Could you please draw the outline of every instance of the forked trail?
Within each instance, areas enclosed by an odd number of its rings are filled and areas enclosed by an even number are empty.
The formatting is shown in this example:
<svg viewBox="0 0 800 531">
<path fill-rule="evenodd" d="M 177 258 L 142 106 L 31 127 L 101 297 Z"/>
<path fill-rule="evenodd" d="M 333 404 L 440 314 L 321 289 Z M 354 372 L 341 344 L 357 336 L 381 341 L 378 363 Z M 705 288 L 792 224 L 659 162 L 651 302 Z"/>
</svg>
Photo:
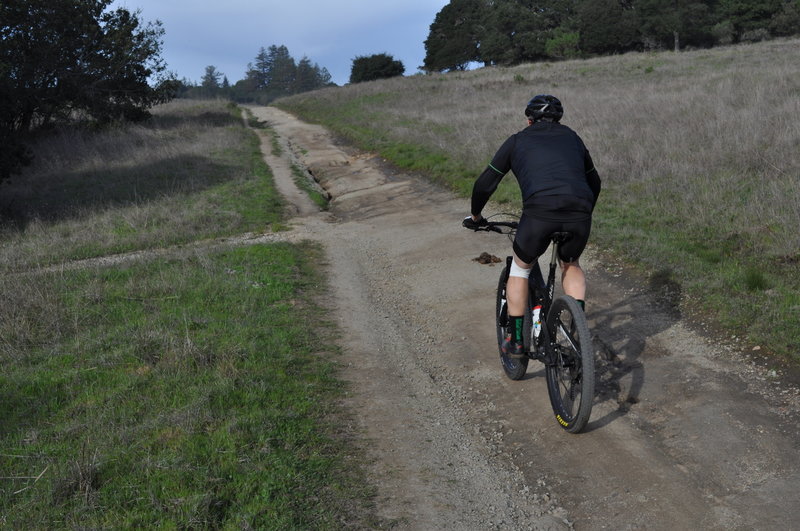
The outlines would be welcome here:
<svg viewBox="0 0 800 531">
<path fill-rule="evenodd" d="M 380 516 L 395 520 L 400 528 L 429 529 L 791 529 L 800 523 L 800 396 L 783 375 L 751 363 L 742 353 L 701 336 L 672 309 L 652 307 L 653 293 L 647 286 L 636 286 L 588 255 L 585 262 L 590 288 L 587 308 L 598 358 L 597 389 L 592 416 L 585 434 L 571 435 L 560 429 L 552 417 L 541 365 L 532 362 L 525 380 L 506 380 L 499 363 L 494 331 L 494 292 L 500 268 L 471 260 L 485 251 L 504 258 L 511 245 L 502 236 L 462 230 L 459 222 L 468 209 L 468 202 L 412 176 L 392 173 L 377 158 L 337 145 L 326 131 L 271 107 L 252 107 L 254 114 L 278 132 L 285 150 L 279 158 L 264 144 L 265 157 L 285 195 L 294 205 L 293 230 L 286 237 L 317 240 L 325 246 L 332 297 L 320 302 L 331 305 L 342 333 L 346 379 L 352 386 L 346 401 L 371 461 L 370 478 L 378 488 Z M 311 171 L 332 197 L 331 212 L 321 213 L 294 192 L 289 159 Z"/>
</svg>

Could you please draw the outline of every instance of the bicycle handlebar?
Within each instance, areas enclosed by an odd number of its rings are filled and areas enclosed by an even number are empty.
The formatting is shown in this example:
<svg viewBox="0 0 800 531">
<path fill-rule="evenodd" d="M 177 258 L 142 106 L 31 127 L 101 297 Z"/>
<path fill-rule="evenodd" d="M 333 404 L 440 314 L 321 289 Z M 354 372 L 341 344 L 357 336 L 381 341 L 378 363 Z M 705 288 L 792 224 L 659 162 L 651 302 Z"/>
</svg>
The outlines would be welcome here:
<svg viewBox="0 0 800 531">
<path fill-rule="evenodd" d="M 488 221 L 486 225 L 477 229 L 480 230 L 485 230 L 487 231 L 492 230 L 497 232 L 501 231 L 500 227 L 506 227 L 516 230 L 518 227 L 518 222 L 513 221 L 511 222 L 496 222 Z"/>
<path fill-rule="evenodd" d="M 484 219 L 482 224 L 476 227 L 464 225 L 468 229 L 476 231 L 483 231 L 487 232 L 490 231 L 502 234 L 509 234 L 515 231 L 518 227 L 518 221 L 491 221 Z M 505 228 L 511 229 L 505 233 L 502 229 Z"/>
<path fill-rule="evenodd" d="M 475 231 L 490 231 L 502 234 L 507 233 L 502 230 L 503 226 L 504 227 L 512 229 L 508 233 L 512 232 L 516 230 L 518 226 L 518 222 L 489 222 L 486 225 L 478 227 Z"/>
</svg>

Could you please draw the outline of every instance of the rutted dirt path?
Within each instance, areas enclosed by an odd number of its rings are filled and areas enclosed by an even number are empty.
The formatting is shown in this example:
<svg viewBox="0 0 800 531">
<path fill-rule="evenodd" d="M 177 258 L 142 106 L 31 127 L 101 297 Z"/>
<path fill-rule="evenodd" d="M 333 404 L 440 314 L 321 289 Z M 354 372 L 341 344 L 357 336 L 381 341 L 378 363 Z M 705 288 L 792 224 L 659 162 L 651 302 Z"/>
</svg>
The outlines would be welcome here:
<svg viewBox="0 0 800 531">
<path fill-rule="evenodd" d="M 532 361 L 527 378 L 516 383 L 505 378 L 499 365 L 493 327 L 494 291 L 499 268 L 472 261 L 484 251 L 505 257 L 511 244 L 495 234 L 474 234 L 459 227 L 468 202 L 411 176 L 391 173 L 377 158 L 337 145 L 323 128 L 306 124 L 272 107 L 252 107 L 253 113 L 279 133 L 285 154 L 277 158 L 264 143 L 265 156 L 285 194 L 295 205 L 289 239 L 314 239 L 324 244 L 346 365 L 344 376 L 353 386 L 345 405 L 352 409 L 372 463 L 371 478 L 379 490 L 378 513 L 407 529 L 788 529 L 800 527 L 800 414 L 800 393 L 781 372 L 755 365 L 735 348 L 716 345 L 695 332 L 672 310 L 653 306 L 653 291 L 625 280 L 614 267 L 599 263 L 590 253 L 584 260 L 590 285 L 588 309 L 598 357 L 598 390 L 588 432 L 575 436 L 562 431 L 552 417 L 541 366 Z M 291 191 L 290 161 L 308 169 L 333 198 L 327 214 L 302 204 Z"/>
</svg>

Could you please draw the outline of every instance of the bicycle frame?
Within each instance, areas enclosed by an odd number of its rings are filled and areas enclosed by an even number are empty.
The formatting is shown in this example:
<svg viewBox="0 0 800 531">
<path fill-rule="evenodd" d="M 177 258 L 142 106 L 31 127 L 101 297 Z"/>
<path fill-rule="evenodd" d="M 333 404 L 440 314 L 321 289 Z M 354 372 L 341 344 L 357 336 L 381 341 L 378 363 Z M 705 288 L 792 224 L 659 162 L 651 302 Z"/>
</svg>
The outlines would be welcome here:
<svg viewBox="0 0 800 531">
<path fill-rule="evenodd" d="M 590 418 L 594 393 L 594 355 L 591 343 L 591 332 L 582 309 L 573 297 L 565 296 L 555 297 L 556 270 L 560 245 L 569 240 L 571 233 L 557 232 L 550 235 L 553 246 L 546 283 L 537 260 L 533 265 L 528 280 L 528 301 L 524 311 L 523 324 L 525 343 L 523 356 L 510 356 L 505 348 L 509 322 L 507 298 L 507 288 L 513 257 L 508 257 L 496 293 L 496 325 L 497 339 L 503 370 L 511 380 L 523 379 L 530 359 L 544 363 L 549 397 L 556 419 L 561 427 L 571 433 L 578 433 L 583 429 Z M 474 230 L 483 230 L 513 235 L 518 226 L 517 222 L 489 222 L 480 227 L 465 226 Z M 533 310 L 538 305 L 542 305 L 538 315 L 542 325 L 537 336 L 532 322 Z M 510 231 L 504 233 L 500 227 L 508 227 Z"/>
<path fill-rule="evenodd" d="M 540 317 L 542 324 L 541 330 L 534 342 L 532 338 L 529 352 L 526 353 L 529 358 L 551 364 L 554 361 L 545 359 L 547 350 L 541 348 L 549 339 L 549 333 L 547 332 L 546 319 L 554 298 L 555 286 L 555 276 L 557 265 L 558 247 L 562 240 L 554 238 L 547 282 L 545 283 L 539 263 L 534 261 L 528 284 L 528 305 L 531 312 L 537 303 L 541 303 Z M 506 274 L 504 285 L 507 283 L 513 257 L 509 255 L 506 259 Z M 507 324 L 507 306 L 503 308 L 504 313 L 500 318 Z"/>
</svg>

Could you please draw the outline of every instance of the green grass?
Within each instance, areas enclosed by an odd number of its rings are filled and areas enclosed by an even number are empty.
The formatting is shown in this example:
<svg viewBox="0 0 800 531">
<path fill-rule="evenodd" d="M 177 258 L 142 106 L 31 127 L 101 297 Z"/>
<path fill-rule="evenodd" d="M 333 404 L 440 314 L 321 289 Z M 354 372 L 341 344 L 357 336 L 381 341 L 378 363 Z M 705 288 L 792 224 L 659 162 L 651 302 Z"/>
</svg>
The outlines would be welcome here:
<svg viewBox="0 0 800 531">
<path fill-rule="evenodd" d="M 0 456 L 0 513 L 9 528 L 295 528 L 333 528 L 370 494 L 362 488 L 348 461 L 351 454 L 332 422 L 343 414 L 335 405 L 342 387 L 335 377 L 335 349 L 330 340 L 332 331 L 317 303 L 323 286 L 318 273 L 308 268 L 320 258 L 317 246 L 277 244 L 248 247 L 196 257 L 30 277 L 22 289 L 14 279 L 4 279 L 3 294 L 18 293 L 13 312 L 3 311 L 2 430 Z"/>
<path fill-rule="evenodd" d="M 307 194 L 314 203 L 323 210 L 327 210 L 329 206 L 328 199 L 322 192 L 320 187 L 315 185 L 308 174 L 294 163 L 292 163 L 291 168 L 293 179 L 298 188 Z M 270 138 L 272 149 L 272 154 L 277 157 L 283 156 L 283 149 L 280 143 L 278 133 L 271 127 L 263 122 L 259 122 L 261 129 L 265 129 Z"/>
<path fill-rule="evenodd" d="M 311 178 L 307 173 L 296 165 L 292 164 L 293 179 L 300 190 L 304 191 L 315 204 L 322 210 L 327 210 L 329 207 L 328 199 L 322 192 L 320 187 L 313 184 Z"/>
<path fill-rule="evenodd" d="M 156 120 L 146 126 L 130 126 L 97 134 L 66 132 L 39 147 L 61 161 L 50 168 L 45 156 L 5 192 L 27 200 L 0 232 L 0 354 L 0 526 L 13 529 L 120 528 L 335 529 L 346 523 L 366 528 L 383 525 L 373 517 L 372 492 L 362 484 L 363 457 L 346 429 L 348 414 L 337 406 L 343 387 L 337 379 L 335 332 L 319 303 L 326 290 L 324 279 L 312 265 L 324 261 L 319 246 L 275 244 L 209 251 L 203 243 L 217 236 L 281 229 L 283 205 L 261 156 L 257 135 L 244 127 L 238 110 L 217 102 L 175 102 L 156 110 Z M 37 266 L 80 258 L 170 246 L 159 254 L 106 267 L 44 271 Z M 130 181 L 156 188 L 154 194 L 131 194 Z M 47 217 L 47 204 L 62 205 Z"/>
<path fill-rule="evenodd" d="M 182 108 L 172 113 L 157 117 L 151 125 L 112 132 L 104 136 L 87 134 L 65 140 L 85 147 L 86 152 L 71 158 L 66 147 L 54 155 L 67 161 L 58 167 L 37 167 L 4 192 L 10 203 L 21 205 L 16 222 L 0 225 L 0 267 L 7 270 L 18 270 L 65 261 L 184 244 L 194 241 L 251 232 L 263 232 L 280 228 L 283 201 L 273 184 L 270 170 L 263 161 L 257 134 L 244 128 L 239 118 L 228 110 L 216 110 L 210 119 L 209 104 L 197 104 L 196 110 Z"/>
<path fill-rule="evenodd" d="M 656 196 L 649 201 L 631 201 L 629 191 L 612 187 L 605 188 L 603 200 L 598 205 L 593 230 L 593 239 L 596 247 L 631 261 L 645 277 L 656 277 L 659 271 L 668 270 L 681 290 L 670 303 L 681 307 L 689 319 L 714 320 L 731 334 L 747 340 L 750 344 L 797 361 L 800 357 L 800 279 L 797 273 L 797 258 L 770 255 L 761 248 L 750 248 L 748 238 L 736 232 L 720 233 L 713 228 L 700 226 L 692 220 L 679 216 L 665 217 L 653 203 L 662 199 Z"/>
</svg>

